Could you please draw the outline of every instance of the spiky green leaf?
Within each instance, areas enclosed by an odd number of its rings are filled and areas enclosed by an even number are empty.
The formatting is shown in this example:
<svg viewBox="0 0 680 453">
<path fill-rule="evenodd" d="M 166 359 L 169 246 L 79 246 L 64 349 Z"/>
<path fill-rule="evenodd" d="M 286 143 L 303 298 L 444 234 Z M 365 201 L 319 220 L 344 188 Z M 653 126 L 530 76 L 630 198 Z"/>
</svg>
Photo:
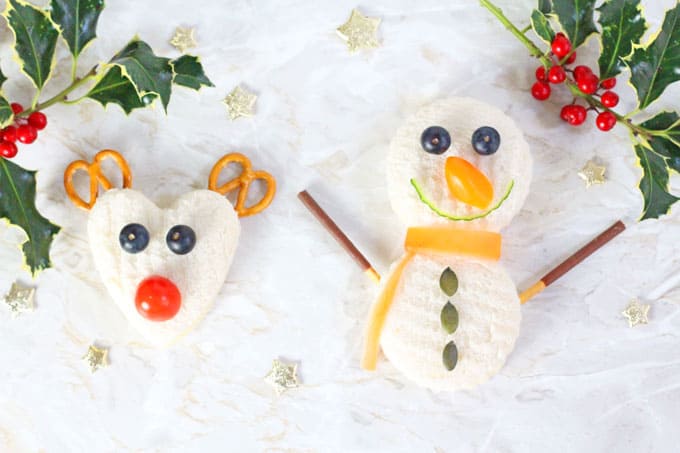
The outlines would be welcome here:
<svg viewBox="0 0 680 453">
<path fill-rule="evenodd" d="M 563 32 L 568 36 L 571 41 L 573 48 L 577 48 L 593 33 L 597 32 L 596 26 L 594 20 L 594 9 L 596 0 L 560 0 L 554 2 L 552 6 L 552 10 L 562 27 Z"/>
<path fill-rule="evenodd" d="M 53 238 L 58 232 L 60 228 L 50 222 L 39 213 L 35 205 L 36 185 L 35 172 L 26 170 L 19 166 L 5 159 L 0 158 L 0 216 L 24 230 L 27 236 L 27 240 L 22 246 L 26 264 L 34 275 L 41 270 L 51 266 L 49 252 Z"/>
<path fill-rule="evenodd" d="M 46 12 L 22 0 L 8 0 L 4 15 L 15 38 L 14 49 L 20 62 L 22 71 L 30 78 L 38 89 L 42 89 L 49 78 L 53 67 L 55 48 L 59 34 L 53 23 Z"/>
<path fill-rule="evenodd" d="M 651 42 L 644 46 L 635 46 L 633 53 L 627 61 L 631 71 L 631 82 L 637 94 L 639 108 L 644 109 L 660 96 L 667 86 L 676 81 L 680 80 L 680 1 L 674 8 L 667 11 L 660 31 Z"/>
<path fill-rule="evenodd" d="M 205 74 L 201 63 L 198 57 L 189 55 L 184 55 L 170 62 L 174 73 L 173 82 L 174 84 L 198 90 L 203 86 L 211 87 L 214 86 Z"/>
<path fill-rule="evenodd" d="M 538 0 L 538 4 L 537 9 L 542 13 L 546 15 L 550 14 L 552 11 L 552 4 L 551 0 Z"/>
<path fill-rule="evenodd" d="M 105 106 L 109 103 L 113 103 L 118 104 L 127 115 L 133 110 L 139 108 L 143 108 L 152 103 L 156 96 L 153 92 L 140 96 L 130 79 L 123 75 L 120 66 L 112 66 L 104 75 L 94 87 L 87 93 L 87 97 L 95 100 Z"/>
<path fill-rule="evenodd" d="M 546 15 L 537 9 L 532 12 L 531 17 L 531 25 L 535 33 L 544 41 L 550 44 L 555 36 L 555 33 Z"/>
<path fill-rule="evenodd" d="M 165 111 L 170 100 L 173 72 L 170 59 L 156 56 L 148 44 L 138 39 L 134 38 L 110 60 L 110 63 L 119 66 L 122 70 L 122 74 L 130 79 L 141 98 L 148 94 L 159 95 Z"/>
<path fill-rule="evenodd" d="M 99 16 L 104 7 L 104 0 L 51 0 L 51 16 L 54 22 L 59 25 L 62 36 L 66 42 L 72 55 L 76 58 L 82 51 L 96 36 L 96 29 Z"/>
<path fill-rule="evenodd" d="M 0 68 L 0 89 L 4 83 L 7 79 L 7 78 L 4 74 Z"/>
<path fill-rule="evenodd" d="M 12 123 L 14 119 L 14 115 L 10 104 L 6 98 L 0 93 L 0 128 L 3 128 L 8 125 Z"/>
<path fill-rule="evenodd" d="M 662 156 L 658 155 L 655 151 L 637 143 L 634 148 L 643 172 L 639 187 L 644 199 L 643 210 L 640 220 L 653 218 L 657 218 L 667 213 L 672 205 L 680 199 L 670 193 L 669 184 L 669 177 L 666 159 Z"/>
<path fill-rule="evenodd" d="M 598 60 L 600 79 L 606 79 L 618 75 L 625 66 L 624 58 L 630 55 L 634 44 L 639 43 L 647 27 L 639 0 L 607 0 L 598 8 L 599 16 L 598 21 L 601 26 L 601 43 L 602 51 Z"/>
</svg>

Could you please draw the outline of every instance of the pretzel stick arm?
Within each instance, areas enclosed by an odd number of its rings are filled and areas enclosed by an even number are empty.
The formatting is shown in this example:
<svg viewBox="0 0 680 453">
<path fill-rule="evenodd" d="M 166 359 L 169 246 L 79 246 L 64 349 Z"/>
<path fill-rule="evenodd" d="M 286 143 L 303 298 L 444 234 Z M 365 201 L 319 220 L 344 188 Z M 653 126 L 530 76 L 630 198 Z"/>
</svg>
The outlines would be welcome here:
<svg viewBox="0 0 680 453">
<path fill-rule="evenodd" d="M 346 235 L 306 190 L 298 193 L 298 197 L 305 206 L 324 227 L 338 243 L 352 258 L 367 275 L 376 282 L 380 281 L 380 276 L 363 254 L 359 250 Z"/>
<path fill-rule="evenodd" d="M 625 224 L 619 220 L 612 225 L 595 238 L 562 262 L 529 288 L 520 294 L 520 300 L 523 304 L 538 294 L 551 284 L 557 280 L 598 250 L 625 230 Z"/>
</svg>

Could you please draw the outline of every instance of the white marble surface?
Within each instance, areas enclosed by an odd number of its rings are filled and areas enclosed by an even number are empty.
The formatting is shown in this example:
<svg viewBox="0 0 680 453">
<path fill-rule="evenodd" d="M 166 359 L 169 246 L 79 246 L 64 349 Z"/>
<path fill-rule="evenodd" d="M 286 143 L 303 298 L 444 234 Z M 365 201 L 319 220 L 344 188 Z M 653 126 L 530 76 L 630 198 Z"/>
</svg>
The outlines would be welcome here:
<svg viewBox="0 0 680 453">
<path fill-rule="evenodd" d="M 334 30 L 357 4 L 343 1 L 195 1 L 165 0 L 159 15 L 159 2 L 110 0 L 101 20 L 98 41 L 84 54 L 83 67 L 109 56 L 137 32 L 160 53 L 178 55 L 168 43 L 176 25 L 196 26 L 197 50 L 217 88 L 196 92 L 177 90 L 166 117 L 160 108 L 126 117 L 114 106 L 105 111 L 93 102 L 49 109 L 50 125 L 35 145 L 23 148 L 17 162 L 40 170 L 38 204 L 45 214 L 64 228 L 53 249 L 54 268 L 38 276 L 36 312 L 14 319 L 4 305 L 0 312 L 0 450 L 9 452 L 240 451 L 338 452 L 487 451 L 676 451 L 680 437 L 677 422 L 680 412 L 680 295 L 653 302 L 650 323 L 630 330 L 620 313 L 633 295 L 643 296 L 680 265 L 679 214 L 634 225 L 617 240 L 523 308 L 522 331 L 515 350 L 501 374 L 476 391 L 437 395 L 414 386 L 383 361 L 374 375 L 358 369 L 362 327 L 375 288 L 301 206 L 294 194 L 307 186 L 382 271 L 399 253 L 403 229 L 390 209 L 384 183 L 384 155 L 391 135 L 407 113 L 440 96 L 467 94 L 500 106 L 522 126 L 533 149 L 535 177 L 526 207 L 505 232 L 504 264 L 521 288 L 617 218 L 634 219 L 642 203 L 635 185 L 639 175 L 623 128 L 604 135 L 591 124 L 575 131 L 558 120 L 559 97 L 539 106 L 528 94 L 535 66 L 522 46 L 474 1 L 368 1 L 358 5 L 364 13 L 382 18 L 380 49 L 349 56 Z M 158 201 L 204 185 L 213 162 L 225 151 L 240 150 L 277 176 L 281 188 L 273 206 L 262 215 L 245 219 L 237 257 L 216 306 L 201 326 L 170 351 L 142 348 L 99 282 L 86 242 L 86 214 L 69 204 L 61 187 L 62 170 L 73 159 L 91 156 L 105 146 L 124 151 L 134 170 L 136 187 Z M 20 270 L 19 231 L 2 225 L 0 232 L 0 290 L 5 291 L 16 278 L 28 283 L 31 278 Z M 299 363 L 302 386 L 278 397 L 262 379 L 276 356 Z M 220 100 L 239 82 L 259 94 L 256 117 L 230 122 Z M 17 77 L 8 46 L 9 34 L 3 23 L 0 37 L 2 69 L 14 79 L 4 86 L 13 99 L 29 102 L 28 82 Z M 608 167 L 609 182 L 586 190 L 576 171 L 594 155 Z M 111 366 L 92 375 L 80 358 L 93 340 L 110 348 Z M 655 27 L 674 0 L 644 0 L 647 14 Z M 498 1 L 517 22 L 526 18 L 533 1 Z M 60 47 L 56 77 L 47 92 L 55 93 L 68 76 L 68 54 Z M 623 106 L 630 107 L 630 91 L 622 86 Z M 665 97 L 667 105 L 680 92 L 676 86 Z"/>
</svg>

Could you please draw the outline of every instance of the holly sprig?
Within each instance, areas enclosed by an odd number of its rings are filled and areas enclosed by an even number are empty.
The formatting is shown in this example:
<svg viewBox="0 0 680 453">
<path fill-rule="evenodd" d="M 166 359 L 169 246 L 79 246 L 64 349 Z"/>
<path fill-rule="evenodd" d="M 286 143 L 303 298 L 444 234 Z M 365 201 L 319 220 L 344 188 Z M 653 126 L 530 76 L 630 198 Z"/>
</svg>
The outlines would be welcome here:
<svg viewBox="0 0 680 453">
<path fill-rule="evenodd" d="M 7 79 L 0 69 L 0 129 L 16 124 L 27 125 L 32 113 L 44 110 L 55 104 L 75 104 L 88 99 L 98 102 L 105 107 L 111 103 L 119 105 L 127 115 L 135 109 L 146 108 L 159 99 L 166 113 L 174 85 L 196 90 L 213 85 L 206 75 L 198 57 L 186 54 L 174 59 L 157 56 L 149 45 L 138 37 L 134 37 L 109 60 L 98 64 L 80 75 L 78 62 L 81 54 L 95 40 L 98 19 L 104 8 L 104 0 L 51 0 L 47 9 L 42 9 L 23 0 L 8 0 L 3 15 L 14 37 L 14 51 L 22 73 L 30 79 L 35 89 L 32 104 L 25 109 L 14 109 L 1 86 Z M 39 213 L 35 206 L 36 184 L 36 172 L 22 167 L 10 161 L 7 157 L 0 157 L 0 216 L 26 233 L 27 239 L 22 245 L 26 264 L 33 275 L 51 265 L 49 251 L 54 237 L 60 229 Z M 53 72 L 57 46 L 61 39 L 71 54 L 71 79 L 69 84 L 51 98 L 42 100 L 41 95 Z M 70 97 L 76 91 L 84 93 L 74 98 Z"/>
<path fill-rule="evenodd" d="M 615 119 L 616 123 L 628 129 L 632 146 L 642 170 L 639 186 L 644 202 L 640 220 L 656 218 L 668 213 L 671 207 L 680 197 L 670 193 L 669 176 L 671 171 L 680 172 L 680 115 L 672 111 L 651 112 L 649 108 L 657 101 L 669 85 L 680 80 L 680 2 L 666 13 L 660 29 L 646 42 L 641 41 L 648 27 L 639 0 L 604 0 L 597 5 L 597 0 L 539 0 L 537 6 L 531 13 L 528 25 L 521 29 L 509 20 L 500 9 L 489 0 L 480 0 L 480 4 L 489 11 L 528 49 L 530 55 L 538 59 L 546 69 L 562 65 L 592 36 L 599 37 L 601 52 L 598 59 L 599 81 L 627 76 L 637 96 L 637 107 L 624 115 L 603 104 L 596 94 L 585 92 L 575 78 L 567 77 L 564 82 L 575 99 L 580 99 L 605 118 Z M 556 57 L 550 47 L 557 35 L 557 28 L 571 41 L 571 51 L 563 57 Z M 538 39 L 538 44 L 527 35 L 531 30 Z"/>
</svg>

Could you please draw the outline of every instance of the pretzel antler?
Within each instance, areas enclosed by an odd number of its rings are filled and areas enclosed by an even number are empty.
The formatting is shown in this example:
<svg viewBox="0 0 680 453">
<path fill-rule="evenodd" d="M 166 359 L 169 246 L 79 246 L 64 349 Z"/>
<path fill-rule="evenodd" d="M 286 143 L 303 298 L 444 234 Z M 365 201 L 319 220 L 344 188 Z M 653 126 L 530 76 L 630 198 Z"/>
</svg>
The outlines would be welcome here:
<svg viewBox="0 0 680 453">
<path fill-rule="evenodd" d="M 92 163 L 82 160 L 72 162 L 66 169 L 64 175 L 64 186 L 69 199 L 77 206 L 89 210 L 95 205 L 99 192 L 99 185 L 105 190 L 110 190 L 113 186 L 109 179 L 102 173 L 101 164 L 105 159 L 112 159 L 120 169 L 123 180 L 123 188 L 130 188 L 132 184 L 132 176 L 129 166 L 123 157 L 117 151 L 109 149 L 105 149 L 96 154 Z M 73 184 L 73 178 L 76 172 L 81 170 L 86 171 L 90 178 L 90 196 L 89 201 L 85 201 L 77 192 Z"/>
<path fill-rule="evenodd" d="M 249 159 L 241 153 L 231 153 L 222 157 L 214 166 L 210 172 L 208 189 L 224 195 L 238 188 L 237 200 L 234 208 L 240 217 L 244 217 L 256 214 L 268 207 L 272 201 L 276 190 L 276 182 L 273 176 L 264 171 L 252 169 L 252 165 Z M 261 180 L 266 183 L 267 189 L 261 200 L 253 205 L 247 207 L 245 206 L 249 188 L 251 183 L 256 180 Z M 233 179 L 218 187 L 218 179 L 223 169 L 233 163 L 240 164 L 242 168 L 242 172 Z"/>
</svg>

